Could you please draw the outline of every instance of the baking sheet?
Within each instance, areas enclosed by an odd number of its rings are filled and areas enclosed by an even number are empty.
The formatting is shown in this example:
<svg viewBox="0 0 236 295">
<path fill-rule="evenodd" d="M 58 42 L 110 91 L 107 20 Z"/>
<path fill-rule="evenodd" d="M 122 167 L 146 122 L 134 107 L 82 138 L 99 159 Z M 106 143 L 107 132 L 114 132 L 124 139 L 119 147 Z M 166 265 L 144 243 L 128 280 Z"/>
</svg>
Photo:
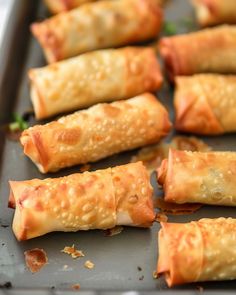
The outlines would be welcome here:
<svg viewBox="0 0 236 295">
<path fill-rule="evenodd" d="M 13 210 L 7 208 L 8 197 L 9 193 L 8 180 L 19 180 L 44 177 L 24 154 L 19 143 L 7 140 L 0 132 L 0 285 L 10 281 L 14 289 L 32 289 L 44 292 L 54 293 L 58 290 L 71 290 L 72 285 L 79 283 L 82 290 L 102 291 L 114 291 L 137 290 L 144 293 L 154 291 L 166 293 L 168 289 L 162 277 L 155 281 L 152 276 L 152 271 L 155 270 L 157 258 L 157 233 L 160 224 L 155 223 L 151 229 L 125 228 L 121 234 L 111 237 L 104 237 L 104 233 L 98 230 L 73 233 L 53 233 L 24 242 L 17 242 L 11 229 Z M 0 96 L 0 123 L 8 122 L 11 114 L 15 112 L 22 114 L 31 107 L 29 96 L 27 73 L 29 68 L 41 66 L 45 64 L 41 49 L 37 43 L 30 35 L 28 27 L 32 21 L 41 19 L 47 16 L 46 8 L 39 1 L 25 0 L 15 0 L 15 4 L 10 21 L 7 28 L 4 47 L 1 53 Z M 235 208 L 206 206 L 191 215 L 179 216 L 170 216 L 169 221 L 184 222 L 195 220 L 205 217 L 236 217 Z M 47 253 L 49 263 L 39 273 L 31 274 L 24 264 L 24 251 L 33 248 L 43 248 Z M 193 11 L 187 0 L 169 0 L 165 10 L 166 19 L 177 23 L 184 18 L 193 18 Z M 199 285 L 205 290 L 215 290 L 236 289 L 236 281 L 229 282 L 216 282 L 191 284 L 173 288 L 171 292 L 187 290 L 192 294 L 199 291 Z M 236 150 L 236 136 L 232 134 L 202 139 L 216 150 Z M 114 156 L 92 165 L 92 170 L 128 163 L 135 151 Z M 158 97 L 169 110 L 173 121 L 172 90 L 166 83 L 162 90 L 158 93 Z M 60 251 L 65 247 L 73 244 L 85 253 L 86 257 L 75 260 Z M 45 175 L 56 177 L 78 171 L 78 167 L 63 170 L 59 173 Z M 95 268 L 91 271 L 82 266 L 87 259 L 95 263 Z M 155 178 L 152 174 L 152 183 L 155 187 L 156 194 L 160 194 L 155 184 Z M 189 29 L 182 27 L 178 32 L 183 32 Z M 172 132 L 167 141 L 175 134 Z"/>
</svg>

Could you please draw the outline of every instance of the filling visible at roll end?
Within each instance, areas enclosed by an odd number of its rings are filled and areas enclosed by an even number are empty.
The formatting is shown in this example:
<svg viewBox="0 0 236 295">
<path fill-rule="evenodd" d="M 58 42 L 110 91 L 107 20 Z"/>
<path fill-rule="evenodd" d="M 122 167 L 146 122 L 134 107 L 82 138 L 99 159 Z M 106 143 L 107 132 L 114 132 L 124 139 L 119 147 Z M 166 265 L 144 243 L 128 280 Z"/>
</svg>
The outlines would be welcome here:
<svg viewBox="0 0 236 295">
<path fill-rule="evenodd" d="M 42 162 L 40 154 L 39 144 L 40 138 L 39 140 L 39 136 L 34 136 L 30 134 L 29 130 L 24 130 L 20 138 L 20 143 L 22 144 L 24 152 L 24 154 L 28 156 L 35 164 L 41 173 L 47 173 L 46 164 Z"/>
</svg>

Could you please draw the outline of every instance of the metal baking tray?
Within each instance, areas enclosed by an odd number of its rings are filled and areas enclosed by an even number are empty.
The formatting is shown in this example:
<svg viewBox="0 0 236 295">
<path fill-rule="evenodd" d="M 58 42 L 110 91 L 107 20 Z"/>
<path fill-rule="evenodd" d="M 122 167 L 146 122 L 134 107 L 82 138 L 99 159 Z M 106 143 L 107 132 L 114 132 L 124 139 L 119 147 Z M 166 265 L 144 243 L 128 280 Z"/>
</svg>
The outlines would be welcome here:
<svg viewBox="0 0 236 295">
<path fill-rule="evenodd" d="M 137 292 L 123 294 L 157 294 L 171 294 L 178 293 L 195 294 L 199 293 L 199 286 L 203 287 L 203 292 L 210 292 L 215 290 L 228 291 L 236 289 L 236 281 L 222 282 L 199 283 L 176 287 L 169 290 L 163 278 L 154 280 L 151 271 L 155 270 L 157 258 L 157 233 L 159 229 L 159 224 L 155 223 L 151 229 L 125 228 L 121 234 L 111 237 L 105 237 L 102 231 L 96 230 L 84 232 L 68 233 L 51 233 L 44 236 L 23 242 L 17 242 L 11 228 L 13 210 L 7 207 L 9 191 L 8 180 L 20 180 L 44 177 L 23 153 L 19 143 L 10 141 L 0 131 L 0 286 L 4 287 L 5 282 L 10 282 L 12 286 L 11 290 L 0 289 L 0 293 L 7 294 L 69 294 L 73 284 L 79 283 L 83 294 L 117 294 L 132 290 Z M 29 68 L 41 66 L 45 64 L 42 52 L 37 43 L 30 34 L 29 26 L 33 21 L 45 18 L 49 14 L 41 1 L 23 0 L 15 0 L 6 30 L 2 49 L 0 53 L 0 124 L 10 122 L 11 113 L 16 112 L 21 114 L 31 107 L 29 96 L 27 73 Z M 169 221 L 184 222 L 195 220 L 205 217 L 231 216 L 236 218 L 235 208 L 204 206 L 198 211 L 190 215 L 170 216 Z M 43 248 L 47 253 L 50 262 L 39 273 L 31 274 L 24 264 L 24 251 L 33 248 Z M 192 8 L 186 0 L 169 0 L 165 9 L 166 20 L 177 23 L 184 18 L 195 18 Z M 232 134 L 221 136 L 203 138 L 214 150 L 236 150 L 236 136 Z M 114 156 L 92 165 L 92 170 L 127 163 L 137 151 L 133 151 Z M 159 98 L 169 110 L 170 115 L 173 121 L 172 89 L 166 84 L 158 94 Z M 74 260 L 69 256 L 60 252 L 64 247 L 74 244 L 86 254 L 85 258 Z M 78 171 L 78 167 L 63 170 L 59 173 L 45 175 L 56 177 Z M 92 271 L 84 268 L 83 264 L 88 258 L 95 263 L 95 267 Z M 155 184 L 155 176 L 152 174 L 152 183 L 155 188 L 155 194 L 161 194 Z M 179 32 L 187 30 L 180 27 Z M 175 134 L 172 132 L 167 141 Z"/>
</svg>

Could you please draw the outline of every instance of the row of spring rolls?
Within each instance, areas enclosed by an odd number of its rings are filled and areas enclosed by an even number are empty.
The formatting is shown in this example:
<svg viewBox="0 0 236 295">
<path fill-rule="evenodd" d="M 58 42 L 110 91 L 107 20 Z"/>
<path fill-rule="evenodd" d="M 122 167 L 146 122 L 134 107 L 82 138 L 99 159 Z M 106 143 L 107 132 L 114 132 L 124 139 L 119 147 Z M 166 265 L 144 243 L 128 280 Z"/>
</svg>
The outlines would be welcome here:
<svg viewBox="0 0 236 295">
<path fill-rule="evenodd" d="M 88 3 L 68 12 L 59 14 L 39 23 L 34 23 L 31 27 L 33 34 L 37 38 L 43 49 L 47 60 L 50 63 L 71 57 L 79 54 L 97 49 L 106 48 L 117 47 L 148 40 L 156 37 L 161 28 L 162 18 L 162 12 L 156 0 L 117 0 L 113 1 L 107 0 L 92 3 Z"/>
<path fill-rule="evenodd" d="M 199 32 L 167 38 L 163 38 L 160 42 L 160 51 L 166 63 L 167 68 L 173 78 L 177 75 L 175 79 L 176 87 L 174 105 L 175 103 L 176 119 L 175 126 L 177 130 L 199 134 L 221 134 L 227 132 L 232 132 L 236 130 L 235 117 L 235 76 L 225 76 L 217 74 L 200 74 L 189 77 L 178 77 L 178 75 L 188 75 L 196 73 L 207 72 L 236 73 L 235 55 L 236 49 L 235 27 L 223 26 L 217 28 L 204 30 Z M 30 69 L 29 74 L 31 82 L 31 97 L 37 119 L 46 118 L 56 114 L 89 106 L 96 103 L 127 98 L 140 94 L 146 91 L 157 91 L 161 86 L 163 78 L 153 49 L 146 48 L 126 47 L 128 48 L 102 50 L 84 54 L 77 57 L 38 69 Z"/>
<path fill-rule="evenodd" d="M 36 237 L 54 231 L 73 231 L 95 229 L 106 229 L 121 225 L 148 227 L 152 225 L 155 218 L 152 196 L 153 189 L 150 184 L 148 172 L 141 162 L 91 172 L 79 173 L 55 179 L 16 181 L 10 181 L 9 207 L 15 208 L 13 223 L 13 230 L 18 240 L 24 240 Z M 162 222 L 158 236 L 159 252 L 157 267 L 157 273 L 165 275 L 167 283 L 170 287 L 179 284 L 193 282 L 215 280 L 227 280 L 236 278 L 236 269 L 235 265 L 236 259 L 235 247 L 236 235 L 236 220 L 231 218 L 220 218 L 216 219 L 202 219 L 197 222 L 178 224 Z M 186 184 L 184 190 L 189 192 L 199 186 L 200 190 L 204 190 L 205 198 L 209 197 L 210 203 L 214 203 L 215 192 L 211 195 L 215 183 L 214 179 L 220 182 L 224 181 L 233 188 L 235 181 L 235 166 L 230 165 L 232 160 L 236 158 L 235 154 L 219 153 L 196 153 L 181 152 L 188 158 L 176 158 L 176 163 L 171 163 L 169 172 L 170 176 L 168 185 L 173 182 L 173 190 L 177 189 L 176 182 L 183 181 L 188 183 L 193 170 L 199 171 L 200 182 L 195 172 L 192 185 Z M 187 168 L 179 175 L 184 176 L 177 179 L 175 183 L 174 178 L 179 169 L 184 167 L 186 162 Z M 174 169 L 173 174 L 171 168 L 176 164 L 183 163 Z M 179 194 L 181 202 L 184 197 L 183 192 Z M 224 192 L 216 197 L 224 199 Z M 197 199 L 197 194 L 191 198 L 198 201 L 203 199 Z M 231 174 L 231 178 L 227 179 L 227 174 Z M 234 205 L 232 196 L 230 205 Z M 206 165 L 211 161 L 212 167 Z M 223 158 L 227 159 L 225 164 Z M 217 205 L 223 202 L 216 202 Z M 214 174 L 219 176 L 214 178 Z"/>
<path fill-rule="evenodd" d="M 27 239 L 39 236 L 52 231 L 75 231 L 79 230 L 112 228 L 116 225 L 150 226 L 155 218 L 152 199 L 152 191 L 148 173 L 141 161 L 99 171 L 73 174 L 65 177 L 44 180 L 36 179 L 24 181 L 10 181 L 11 192 L 9 199 L 9 206 L 16 209 L 13 224 L 14 233 L 19 240 Z M 236 180 L 236 152 L 195 152 L 170 150 L 168 159 L 163 160 L 161 167 L 157 171 L 159 184 L 163 185 L 166 201 L 180 204 L 187 203 L 199 203 L 217 205 L 236 206 L 235 184 Z"/>
<path fill-rule="evenodd" d="M 234 0 L 191 0 L 192 4 L 193 4 L 196 11 L 197 20 L 201 26 L 206 26 L 224 23 L 235 24 L 236 22 L 236 8 Z M 96 0 L 45 0 L 45 4 L 47 5 L 51 12 L 55 14 L 58 13 L 76 8 L 83 4 L 95 1 Z"/>
</svg>

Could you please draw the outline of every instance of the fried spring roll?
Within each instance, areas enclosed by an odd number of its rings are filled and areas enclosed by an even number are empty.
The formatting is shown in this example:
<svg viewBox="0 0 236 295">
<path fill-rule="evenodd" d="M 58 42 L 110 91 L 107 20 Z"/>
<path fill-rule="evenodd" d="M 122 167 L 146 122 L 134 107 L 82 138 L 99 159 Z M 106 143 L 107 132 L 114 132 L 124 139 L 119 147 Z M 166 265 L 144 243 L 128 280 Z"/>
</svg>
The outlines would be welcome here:
<svg viewBox="0 0 236 295">
<path fill-rule="evenodd" d="M 78 7 L 86 3 L 96 1 L 94 0 L 44 0 L 45 3 L 49 9 L 53 14 L 55 14 L 73 9 Z"/>
<path fill-rule="evenodd" d="M 153 95 L 147 93 L 125 101 L 120 101 L 109 104 L 99 104 L 92 107 L 87 110 L 77 112 L 73 114 L 61 118 L 57 121 L 52 122 L 45 125 L 37 125 L 26 130 L 22 134 L 20 140 L 24 148 L 24 152 L 37 166 L 42 173 L 50 171 L 56 171 L 64 167 L 90 162 L 93 162 L 119 152 L 136 148 L 145 145 L 157 142 L 168 133 L 171 126 L 166 109 L 156 99 Z"/>
<path fill-rule="evenodd" d="M 159 46 L 160 52 L 164 60 L 170 79 L 177 75 L 191 75 L 195 73 L 202 73 L 206 72 L 215 73 L 236 73 L 236 26 L 230 26 L 225 25 L 209 29 L 205 29 L 197 32 L 170 37 L 165 37 L 160 40 Z"/>
<path fill-rule="evenodd" d="M 158 183 L 163 186 L 165 197 L 164 195 L 165 201 L 181 204 L 186 203 L 203 203 L 213 205 L 236 206 L 236 152 L 195 152 L 174 150 L 170 149 L 168 159 L 163 160 L 161 166 L 157 171 L 158 175 Z"/>
<path fill-rule="evenodd" d="M 95 229 L 106 229 L 111 228 L 117 225 L 123 225 L 145 227 L 150 227 L 155 217 L 152 199 L 152 188 L 149 181 L 149 176 L 146 169 L 141 162 L 130 164 L 93 172 L 88 172 L 73 174 L 69 176 L 53 179 L 48 178 L 43 180 L 37 179 L 22 181 L 10 181 L 11 193 L 10 191 L 9 205 L 16 208 L 13 221 L 13 230 L 18 240 L 24 240 L 40 236 L 53 231 L 73 231 Z"/>
<path fill-rule="evenodd" d="M 159 232 L 158 236 L 159 252 L 159 257 L 157 265 L 157 274 L 164 274 L 167 283 L 169 287 L 180 284 L 194 282 L 204 281 L 231 280 L 236 279 L 236 219 L 222 218 L 210 219 L 205 218 L 198 221 L 193 221 L 189 223 L 182 224 L 174 223 L 161 223 L 162 228 Z"/>
<path fill-rule="evenodd" d="M 210 135 L 219 134 L 236 131 L 236 76 L 228 76 L 212 74 L 201 74 L 188 77 L 178 77 L 175 79 L 176 83 L 176 88 L 174 98 L 175 114 L 176 112 L 175 127 L 177 130 L 199 134 L 206 134 Z"/>
<path fill-rule="evenodd" d="M 142 48 L 129 47 L 121 49 L 101 50 L 89 53 L 41 68 L 29 70 L 29 75 L 31 82 L 31 97 L 37 119 L 41 119 L 63 112 L 74 110 L 102 102 L 128 98 L 148 91 L 152 92 L 156 90 L 160 87 L 163 80 L 159 64 L 156 57 L 154 50 L 150 48 Z"/>
<path fill-rule="evenodd" d="M 33 34 L 37 38 L 43 49 L 47 60 L 50 63 L 68 58 L 89 51 L 97 49 L 121 46 L 147 40 L 156 37 L 160 30 L 162 19 L 162 12 L 155 0 L 120 0 L 112 1 L 108 0 L 85 4 L 80 7 L 68 12 L 62 13 L 46 20 L 40 23 L 34 23 L 31 27 Z"/>
<path fill-rule="evenodd" d="M 200 25 L 205 26 L 220 24 L 226 23 L 231 24 L 235 24 L 236 22 L 236 9 L 235 0 L 192 0 L 192 2 L 195 8 L 196 12 L 197 19 Z"/>
</svg>

